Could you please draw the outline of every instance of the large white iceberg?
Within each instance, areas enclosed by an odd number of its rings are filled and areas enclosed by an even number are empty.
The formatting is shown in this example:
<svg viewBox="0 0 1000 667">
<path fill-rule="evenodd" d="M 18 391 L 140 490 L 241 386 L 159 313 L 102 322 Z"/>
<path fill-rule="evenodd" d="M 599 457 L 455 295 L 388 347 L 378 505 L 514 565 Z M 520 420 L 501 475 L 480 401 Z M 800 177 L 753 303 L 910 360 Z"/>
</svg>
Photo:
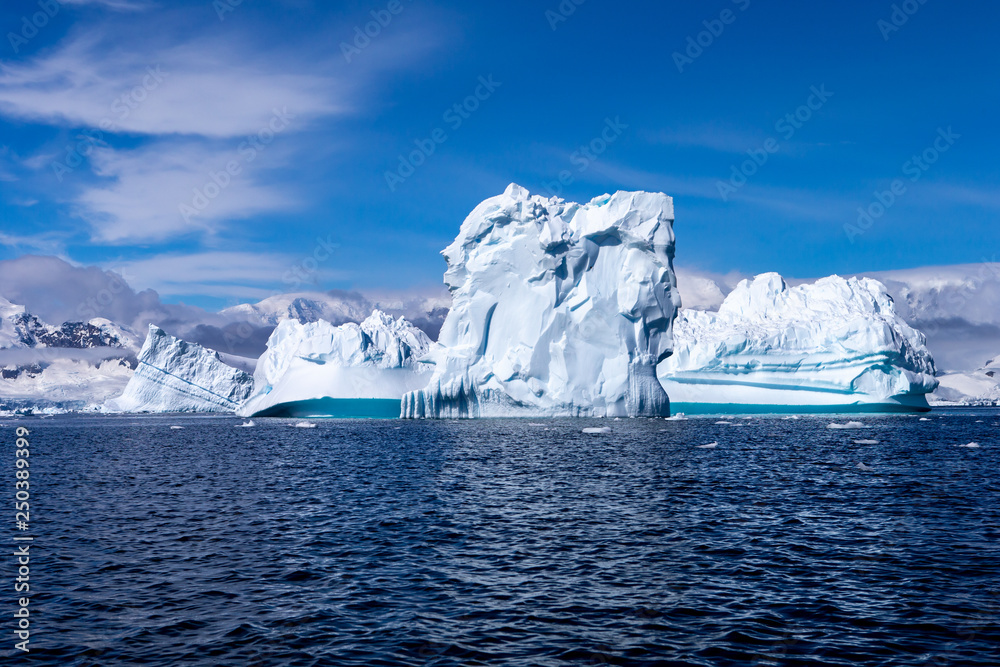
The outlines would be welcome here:
<svg viewBox="0 0 1000 667">
<path fill-rule="evenodd" d="M 151 324 L 147 338 L 139 354 L 137 367 L 122 396 L 108 402 L 107 409 L 120 412 L 232 412 L 248 397 L 253 387 L 253 377 L 241 370 L 227 365 L 221 360 L 219 353 L 171 336 L 157 326 Z"/>
<path fill-rule="evenodd" d="M 513 183 L 502 195 L 484 201 L 466 218 L 455 241 L 443 251 L 448 265 L 445 280 L 454 302 L 427 362 L 434 364 L 434 375 L 427 387 L 404 396 L 401 416 L 412 418 L 506 417 L 511 416 L 668 416 L 670 401 L 655 377 L 655 366 L 672 352 L 672 323 L 680 304 L 672 265 L 674 246 L 672 198 L 662 194 L 629 191 L 601 196 L 584 205 L 532 195 Z"/>
<path fill-rule="evenodd" d="M 290 319 L 281 322 L 270 337 L 267 350 L 258 362 L 255 374 L 255 392 L 238 411 L 243 416 L 279 416 L 398 417 L 401 395 L 427 384 L 431 371 L 417 362 L 432 345 L 427 335 L 402 318 L 395 319 L 377 310 L 360 324 L 349 323 L 337 327 L 325 321 L 305 323 Z"/>
<path fill-rule="evenodd" d="M 798 411 L 851 410 L 866 411 L 927 410 L 926 395 L 937 387 L 934 362 L 922 334 L 909 326 L 897 313 L 884 285 L 872 279 L 831 277 L 790 288 L 778 274 L 771 273 L 741 282 L 723 302 L 717 313 L 683 310 L 675 326 L 675 353 L 658 367 L 659 378 L 678 412 L 713 412 L 767 410 L 777 407 Z"/>
</svg>

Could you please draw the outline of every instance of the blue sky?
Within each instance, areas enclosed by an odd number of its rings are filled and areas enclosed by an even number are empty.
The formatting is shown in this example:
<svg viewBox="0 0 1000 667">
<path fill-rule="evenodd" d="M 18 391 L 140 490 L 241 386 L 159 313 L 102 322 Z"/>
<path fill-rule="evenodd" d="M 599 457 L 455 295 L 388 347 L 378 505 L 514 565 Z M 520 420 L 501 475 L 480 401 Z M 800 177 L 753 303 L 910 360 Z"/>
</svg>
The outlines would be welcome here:
<svg viewBox="0 0 1000 667">
<path fill-rule="evenodd" d="M 1000 24 L 1000 6 L 990 3 L 918 3 L 869 2 L 766 3 L 756 0 L 679 3 L 582 1 L 479 3 L 408 0 L 367 2 L 98 0 L 10 1 L 0 11 L 0 201 L 0 260 L 35 252 L 119 271 L 137 288 L 155 288 L 165 299 L 216 308 L 296 289 L 423 292 L 439 288 L 445 264 L 439 254 L 473 206 L 515 181 L 533 191 L 582 201 L 616 189 L 659 190 L 675 196 L 678 267 L 715 273 L 777 271 L 797 278 L 983 261 L 996 256 L 1000 207 L 996 25 Z M 368 43 L 354 38 L 374 17 L 386 23 Z M 412 174 L 399 161 L 419 147 L 425 147 Z M 866 229 L 856 228 L 860 207 L 875 213 Z"/>
</svg>

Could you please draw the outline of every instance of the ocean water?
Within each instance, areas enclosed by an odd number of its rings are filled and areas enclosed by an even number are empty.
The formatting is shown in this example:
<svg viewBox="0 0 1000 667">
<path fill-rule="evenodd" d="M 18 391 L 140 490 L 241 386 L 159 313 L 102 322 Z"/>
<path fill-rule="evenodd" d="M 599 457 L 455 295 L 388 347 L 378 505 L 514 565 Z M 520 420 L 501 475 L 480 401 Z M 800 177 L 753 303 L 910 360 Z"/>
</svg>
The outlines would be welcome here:
<svg viewBox="0 0 1000 667">
<path fill-rule="evenodd" d="M 660 420 L 520 420 L 472 422 L 316 421 L 316 428 L 294 428 L 295 420 L 257 419 L 253 428 L 236 428 L 244 420 L 215 417 L 65 417 L 1 420 L 12 451 L 15 424 L 31 428 L 32 650 L 24 665 L 442 665 L 1000 665 L 1000 411 L 980 410 L 912 416 L 839 417 Z M 5 655 L 14 655 L 10 615 L 4 614 Z M 862 421 L 862 429 L 830 429 L 828 423 Z"/>
</svg>

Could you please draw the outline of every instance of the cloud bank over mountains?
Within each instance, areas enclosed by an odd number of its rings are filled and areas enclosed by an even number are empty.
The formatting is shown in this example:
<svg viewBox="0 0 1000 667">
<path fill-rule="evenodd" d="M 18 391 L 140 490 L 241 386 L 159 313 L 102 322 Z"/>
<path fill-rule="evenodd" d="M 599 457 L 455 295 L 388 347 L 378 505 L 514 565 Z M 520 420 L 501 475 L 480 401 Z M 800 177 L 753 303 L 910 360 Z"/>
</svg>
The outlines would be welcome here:
<svg viewBox="0 0 1000 667">
<path fill-rule="evenodd" d="M 307 322 L 323 319 L 336 325 L 364 320 L 376 307 L 396 316 L 404 316 L 435 339 L 450 303 L 445 288 L 429 293 L 365 294 L 340 290 L 305 292 L 275 295 L 255 303 L 236 305 L 218 312 L 211 312 L 192 305 L 164 303 L 157 291 L 150 289 L 137 291 L 129 284 L 128 275 L 91 266 L 75 266 L 58 257 L 27 255 L 17 259 L 0 261 L 0 296 L 15 304 L 22 305 L 30 313 L 49 323 L 86 322 L 95 318 L 108 319 L 142 334 L 151 322 L 177 336 L 227 354 L 257 358 L 264 350 L 269 334 L 281 320 L 292 319 Z"/>
</svg>

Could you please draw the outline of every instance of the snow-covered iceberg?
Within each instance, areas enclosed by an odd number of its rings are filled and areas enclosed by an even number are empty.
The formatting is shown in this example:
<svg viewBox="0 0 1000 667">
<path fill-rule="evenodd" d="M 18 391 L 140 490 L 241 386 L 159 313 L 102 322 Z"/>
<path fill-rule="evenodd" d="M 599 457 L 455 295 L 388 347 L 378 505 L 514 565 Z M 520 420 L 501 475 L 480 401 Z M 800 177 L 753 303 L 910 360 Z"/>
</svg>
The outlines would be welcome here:
<svg viewBox="0 0 1000 667">
<path fill-rule="evenodd" d="M 778 274 L 771 273 L 741 282 L 723 302 L 717 313 L 683 310 L 675 326 L 675 353 L 658 367 L 658 376 L 678 412 L 734 412 L 786 410 L 801 411 L 887 411 L 928 409 L 926 395 L 937 387 L 934 360 L 925 345 L 925 336 L 908 325 L 897 313 L 884 285 L 872 279 L 831 277 L 790 288 Z"/>
<path fill-rule="evenodd" d="M 360 324 L 349 323 L 338 326 L 322 321 L 304 324 L 292 319 L 282 321 L 271 335 L 267 350 L 258 362 L 255 374 L 255 392 L 238 411 L 242 416 L 329 417 L 399 417 L 400 396 L 426 384 L 431 371 L 417 362 L 432 345 L 427 335 L 402 318 L 395 319 L 377 310 Z"/>
<path fill-rule="evenodd" d="M 107 403 L 107 410 L 120 412 L 233 412 L 249 395 L 253 388 L 253 377 L 241 370 L 227 365 L 221 360 L 219 353 L 171 336 L 157 326 L 151 324 L 147 338 L 139 354 L 137 367 L 123 394 Z"/>
<path fill-rule="evenodd" d="M 434 375 L 427 387 L 404 396 L 401 416 L 411 418 L 503 417 L 512 416 L 668 416 L 671 404 L 655 376 L 655 366 L 672 352 L 672 323 L 680 304 L 672 265 L 674 246 L 672 199 L 664 194 L 625 192 L 601 196 L 584 205 L 532 195 L 513 183 L 503 194 L 481 203 L 465 220 L 455 241 L 443 251 L 448 267 L 445 278 L 454 302 L 427 362 L 434 364 Z"/>
</svg>

